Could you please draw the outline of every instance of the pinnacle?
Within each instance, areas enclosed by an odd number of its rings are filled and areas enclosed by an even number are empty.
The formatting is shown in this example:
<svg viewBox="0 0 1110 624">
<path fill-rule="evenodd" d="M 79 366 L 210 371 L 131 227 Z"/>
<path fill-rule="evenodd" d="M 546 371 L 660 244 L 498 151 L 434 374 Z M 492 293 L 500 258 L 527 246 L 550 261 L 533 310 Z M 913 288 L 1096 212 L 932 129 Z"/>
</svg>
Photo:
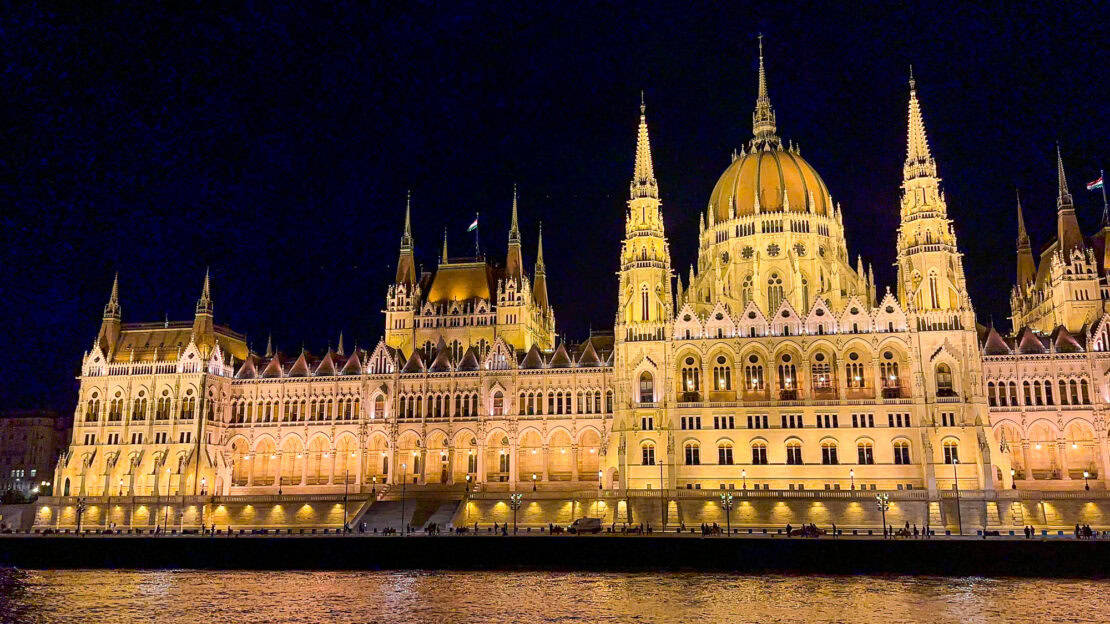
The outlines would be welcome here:
<svg viewBox="0 0 1110 624">
<path fill-rule="evenodd" d="M 640 121 L 638 131 L 633 178 L 631 184 L 631 194 L 632 198 L 646 197 L 658 199 L 658 188 L 654 173 L 646 115 L 646 106 L 643 99 L 643 94 L 641 91 Z"/>
<path fill-rule="evenodd" d="M 776 135 L 777 128 L 775 114 L 768 95 L 767 82 L 762 49 L 762 34 L 759 34 L 759 43 L 758 93 L 753 118 L 753 138 L 752 142 L 753 150 L 758 146 L 781 146 L 781 142 Z"/>
<path fill-rule="evenodd" d="M 1058 195 L 1057 201 L 1058 207 L 1072 204 L 1072 197 L 1068 189 L 1059 143 L 1056 144 L 1057 151 Z"/>
<path fill-rule="evenodd" d="M 513 184 L 513 194 L 511 218 L 511 224 L 509 234 L 509 238 L 510 242 L 515 242 L 519 244 L 520 240 L 520 235 L 518 223 L 518 191 L 516 183 Z"/>
</svg>

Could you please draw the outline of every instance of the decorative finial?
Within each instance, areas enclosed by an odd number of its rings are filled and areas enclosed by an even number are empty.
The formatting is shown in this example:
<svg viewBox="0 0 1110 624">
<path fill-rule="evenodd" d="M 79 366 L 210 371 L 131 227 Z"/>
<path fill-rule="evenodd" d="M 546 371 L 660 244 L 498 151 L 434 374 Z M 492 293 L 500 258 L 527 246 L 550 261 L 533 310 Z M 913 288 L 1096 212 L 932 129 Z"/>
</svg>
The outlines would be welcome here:
<svg viewBox="0 0 1110 624">
<path fill-rule="evenodd" d="M 911 63 L 909 66 L 909 85 L 911 90 L 915 89 L 915 81 L 913 73 L 913 68 Z"/>
</svg>

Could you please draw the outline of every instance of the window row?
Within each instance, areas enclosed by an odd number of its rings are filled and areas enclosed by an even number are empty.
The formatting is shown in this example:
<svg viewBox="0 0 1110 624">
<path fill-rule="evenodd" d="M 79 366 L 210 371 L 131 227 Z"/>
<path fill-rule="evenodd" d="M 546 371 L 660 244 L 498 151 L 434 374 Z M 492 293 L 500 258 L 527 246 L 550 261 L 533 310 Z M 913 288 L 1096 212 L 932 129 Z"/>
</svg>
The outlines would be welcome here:
<svg viewBox="0 0 1110 624">
<path fill-rule="evenodd" d="M 1054 383 L 1050 380 L 1027 380 L 1022 382 L 1022 386 L 1020 396 L 1017 383 L 1013 381 L 987 382 L 987 388 L 989 406 L 1028 406 L 1055 405 L 1054 392 Z M 1091 405 L 1091 396 L 1087 379 L 1060 379 L 1055 385 L 1061 405 Z"/>
<path fill-rule="evenodd" d="M 840 463 L 838 445 L 835 441 L 827 440 L 820 443 L 820 464 L 833 465 Z M 802 442 L 792 439 L 785 444 L 785 464 L 790 465 L 804 465 Z M 893 464 L 906 465 L 911 464 L 910 443 L 905 440 L 897 440 L 892 443 Z M 875 464 L 873 443 L 869 441 L 862 441 L 857 443 L 856 463 L 863 465 Z M 767 442 L 757 441 L 750 444 L 751 465 L 768 465 Z M 699 442 L 689 441 L 683 446 L 683 457 L 685 465 L 701 465 L 701 451 Z M 734 445 L 726 441 L 717 445 L 717 465 L 734 465 Z M 641 445 L 641 455 L 642 465 L 655 465 L 656 459 L 655 443 L 646 442 Z M 945 463 L 958 463 L 958 443 L 953 440 L 946 440 L 943 445 Z"/>
</svg>

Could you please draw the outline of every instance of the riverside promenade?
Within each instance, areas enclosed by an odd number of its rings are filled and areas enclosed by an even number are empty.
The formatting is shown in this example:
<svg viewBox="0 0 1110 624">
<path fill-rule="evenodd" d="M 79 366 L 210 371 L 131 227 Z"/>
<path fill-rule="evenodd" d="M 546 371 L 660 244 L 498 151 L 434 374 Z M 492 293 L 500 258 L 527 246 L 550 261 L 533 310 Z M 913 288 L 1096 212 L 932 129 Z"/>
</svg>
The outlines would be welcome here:
<svg viewBox="0 0 1110 624">
<path fill-rule="evenodd" d="M 1071 537 L 937 537 L 930 539 L 886 539 L 863 536 L 804 538 L 771 534 L 703 537 L 699 535 L 544 535 L 533 533 L 512 535 L 377 536 L 332 534 L 179 536 L 90 535 L 0 535 L 0 566 L 39 569 L 69 568 L 204 569 L 373 569 L 564 570 L 617 571 L 640 570 L 696 570 L 814 574 L 887 574 L 1085 578 L 1110 577 L 1110 540 L 1078 540 Z"/>
</svg>

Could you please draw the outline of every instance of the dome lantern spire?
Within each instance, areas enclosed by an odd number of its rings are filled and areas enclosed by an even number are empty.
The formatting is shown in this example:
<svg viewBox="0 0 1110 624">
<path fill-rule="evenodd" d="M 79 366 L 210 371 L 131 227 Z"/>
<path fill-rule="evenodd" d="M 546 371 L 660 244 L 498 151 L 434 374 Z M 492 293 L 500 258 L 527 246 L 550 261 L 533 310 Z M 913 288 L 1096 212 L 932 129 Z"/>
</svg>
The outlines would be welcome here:
<svg viewBox="0 0 1110 624">
<path fill-rule="evenodd" d="M 765 147 L 777 148 L 781 146 L 781 142 L 777 135 L 776 119 L 768 94 L 762 47 L 762 34 L 758 34 L 759 46 L 758 93 L 753 118 L 753 133 L 752 146 L 753 152 L 756 148 Z"/>
</svg>

